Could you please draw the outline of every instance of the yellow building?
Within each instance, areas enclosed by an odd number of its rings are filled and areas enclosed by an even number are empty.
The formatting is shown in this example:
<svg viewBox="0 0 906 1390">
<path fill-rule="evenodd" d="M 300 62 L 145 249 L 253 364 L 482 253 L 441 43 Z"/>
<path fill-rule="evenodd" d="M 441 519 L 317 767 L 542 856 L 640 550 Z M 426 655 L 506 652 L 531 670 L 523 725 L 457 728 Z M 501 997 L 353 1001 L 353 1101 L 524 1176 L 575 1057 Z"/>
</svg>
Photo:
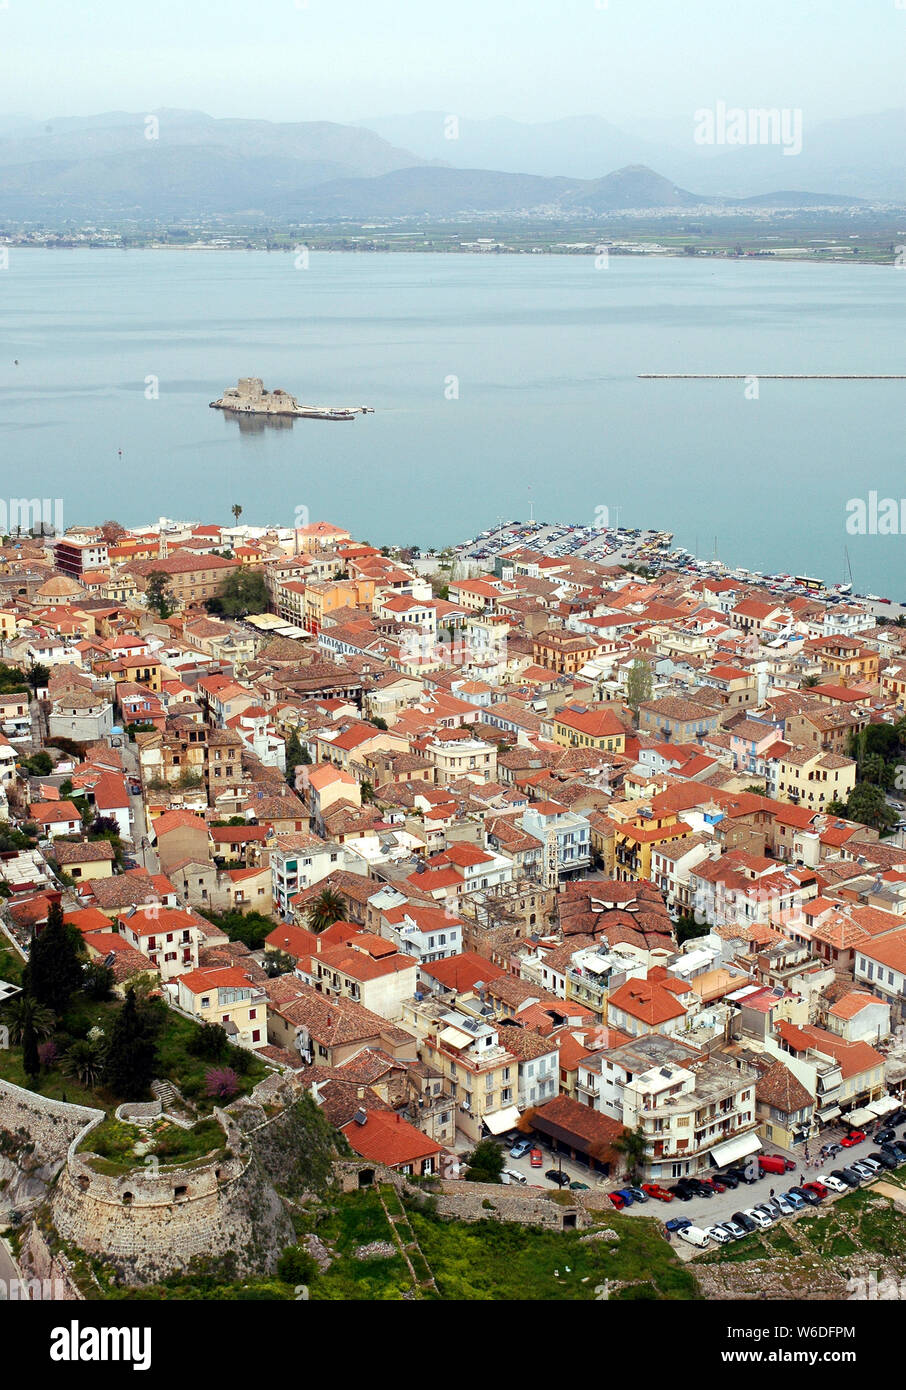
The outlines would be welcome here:
<svg viewBox="0 0 906 1390">
<path fill-rule="evenodd" d="M 178 1002 L 181 1009 L 192 1016 L 200 1023 L 213 1023 L 224 1027 L 234 1043 L 249 1047 L 265 1046 L 267 1042 L 267 996 L 251 983 L 242 969 L 234 966 L 195 970 L 178 978 Z"/>
<path fill-rule="evenodd" d="M 625 749 L 626 727 L 611 708 L 586 708 L 572 709 L 568 707 L 557 712 L 554 718 L 554 741 L 561 746 L 585 747 L 622 754 Z"/>
<path fill-rule="evenodd" d="M 800 747 L 792 747 L 778 756 L 776 776 L 776 795 L 779 800 L 822 812 L 830 801 L 845 802 L 855 785 L 857 765 L 855 761 L 839 754 L 822 752 Z"/>
</svg>

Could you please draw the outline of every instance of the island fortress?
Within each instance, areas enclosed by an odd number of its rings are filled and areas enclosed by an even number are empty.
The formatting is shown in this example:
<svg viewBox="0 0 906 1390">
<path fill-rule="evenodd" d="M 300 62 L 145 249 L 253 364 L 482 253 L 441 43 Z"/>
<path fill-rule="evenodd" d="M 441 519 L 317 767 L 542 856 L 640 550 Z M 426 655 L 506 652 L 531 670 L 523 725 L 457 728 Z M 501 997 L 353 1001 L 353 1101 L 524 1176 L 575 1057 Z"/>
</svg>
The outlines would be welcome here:
<svg viewBox="0 0 906 1390">
<path fill-rule="evenodd" d="M 358 414 L 374 413 L 371 407 L 331 407 L 300 404 L 294 396 L 280 389 L 266 390 L 260 378 L 240 378 L 236 387 L 228 388 L 221 398 L 210 403 L 210 407 L 238 413 L 311 418 L 334 420 L 352 420 Z"/>
</svg>

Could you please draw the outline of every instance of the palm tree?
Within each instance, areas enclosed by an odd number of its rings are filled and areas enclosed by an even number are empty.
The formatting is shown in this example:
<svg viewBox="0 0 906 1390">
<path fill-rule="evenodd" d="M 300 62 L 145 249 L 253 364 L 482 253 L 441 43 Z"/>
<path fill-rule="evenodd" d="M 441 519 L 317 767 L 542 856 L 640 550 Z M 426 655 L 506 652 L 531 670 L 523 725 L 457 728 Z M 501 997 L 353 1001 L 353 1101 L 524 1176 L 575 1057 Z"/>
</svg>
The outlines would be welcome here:
<svg viewBox="0 0 906 1390">
<path fill-rule="evenodd" d="M 22 994 L 9 1005 L 5 1016 L 8 1020 L 11 1040 L 15 1043 L 22 1042 L 26 1029 L 30 1026 L 35 1038 L 46 1039 L 53 1033 L 56 1026 L 56 1019 L 52 1010 L 42 1005 L 32 995 Z"/>
<path fill-rule="evenodd" d="M 307 917 L 308 925 L 311 931 L 318 933 L 324 930 L 335 922 L 344 920 L 346 910 L 345 905 L 339 894 L 334 889 L 324 888 L 310 905 L 307 911 Z"/>
<path fill-rule="evenodd" d="M 638 1168 L 644 1162 L 647 1151 L 647 1143 L 644 1131 L 640 1122 L 635 1129 L 625 1129 L 621 1135 L 613 1141 L 612 1147 L 623 1156 L 628 1174 L 631 1178 L 635 1177 Z"/>
<path fill-rule="evenodd" d="M 239 504 L 233 504 L 231 511 L 237 524 L 244 508 Z"/>
<path fill-rule="evenodd" d="M 103 1060 L 97 1048 L 85 1038 L 73 1042 L 64 1056 L 60 1067 L 65 1075 L 77 1081 L 87 1088 L 92 1088 L 100 1078 L 103 1066 Z"/>
<path fill-rule="evenodd" d="M 367 805 L 374 801 L 375 796 L 373 784 L 368 780 L 364 780 L 360 785 L 361 799 L 363 804 Z"/>
</svg>

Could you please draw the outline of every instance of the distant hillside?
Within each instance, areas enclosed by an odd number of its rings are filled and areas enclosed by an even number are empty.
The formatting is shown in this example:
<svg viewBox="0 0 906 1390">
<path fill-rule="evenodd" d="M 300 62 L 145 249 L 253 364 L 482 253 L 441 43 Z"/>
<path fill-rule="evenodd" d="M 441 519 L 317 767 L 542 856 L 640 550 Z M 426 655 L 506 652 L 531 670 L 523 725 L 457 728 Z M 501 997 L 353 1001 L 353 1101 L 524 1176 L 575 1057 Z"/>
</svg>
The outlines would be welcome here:
<svg viewBox="0 0 906 1390">
<path fill-rule="evenodd" d="M 326 122 L 283 123 L 212 118 L 201 112 L 162 110 L 149 116 L 119 112 L 34 123 L 13 116 L 0 125 L 0 221 L 39 221 L 51 226 L 91 221 L 197 219 L 213 216 L 266 219 L 276 222 L 452 217 L 461 214 L 604 214 L 621 210 L 688 208 L 719 202 L 810 207 L 823 203 L 858 201 L 843 195 L 754 193 L 744 188 L 730 200 L 693 191 L 636 160 L 594 179 L 456 166 L 420 158 L 370 130 Z M 602 147 L 618 147 L 622 133 L 600 122 Z M 699 166 L 713 168 L 731 157 L 723 154 Z M 576 140 L 576 122 L 566 122 Z M 558 123 L 557 142 L 566 138 Z"/>
</svg>

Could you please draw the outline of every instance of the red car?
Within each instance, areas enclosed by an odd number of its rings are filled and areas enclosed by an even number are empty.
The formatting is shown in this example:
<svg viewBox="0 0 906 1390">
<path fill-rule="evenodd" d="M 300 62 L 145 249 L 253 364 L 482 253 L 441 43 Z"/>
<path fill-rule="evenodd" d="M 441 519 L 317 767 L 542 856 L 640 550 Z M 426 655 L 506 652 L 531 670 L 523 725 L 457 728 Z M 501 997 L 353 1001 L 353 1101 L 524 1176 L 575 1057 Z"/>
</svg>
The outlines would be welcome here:
<svg viewBox="0 0 906 1390">
<path fill-rule="evenodd" d="M 815 1181 L 803 1184 L 804 1189 L 812 1192 L 817 1196 L 822 1199 L 826 1198 L 829 1194 L 829 1189 L 821 1182 Z"/>
<path fill-rule="evenodd" d="M 863 1130 L 853 1130 L 840 1141 L 842 1148 L 848 1148 L 853 1147 L 865 1141 L 867 1136 Z"/>
<path fill-rule="evenodd" d="M 622 1210 L 626 1205 L 626 1201 L 619 1192 L 608 1193 L 609 1199 L 617 1210 Z"/>
<path fill-rule="evenodd" d="M 714 1193 L 719 1194 L 726 1192 L 726 1185 L 716 1178 L 704 1178 L 699 1180 L 711 1189 Z"/>
<path fill-rule="evenodd" d="M 649 1197 L 666 1202 L 673 1202 L 673 1194 L 658 1184 L 653 1184 L 642 1184 L 642 1191 Z"/>
<path fill-rule="evenodd" d="M 538 1168 L 543 1166 L 543 1154 L 541 1150 L 537 1148 L 533 1148 L 530 1152 L 530 1165 L 534 1168 Z"/>
</svg>

